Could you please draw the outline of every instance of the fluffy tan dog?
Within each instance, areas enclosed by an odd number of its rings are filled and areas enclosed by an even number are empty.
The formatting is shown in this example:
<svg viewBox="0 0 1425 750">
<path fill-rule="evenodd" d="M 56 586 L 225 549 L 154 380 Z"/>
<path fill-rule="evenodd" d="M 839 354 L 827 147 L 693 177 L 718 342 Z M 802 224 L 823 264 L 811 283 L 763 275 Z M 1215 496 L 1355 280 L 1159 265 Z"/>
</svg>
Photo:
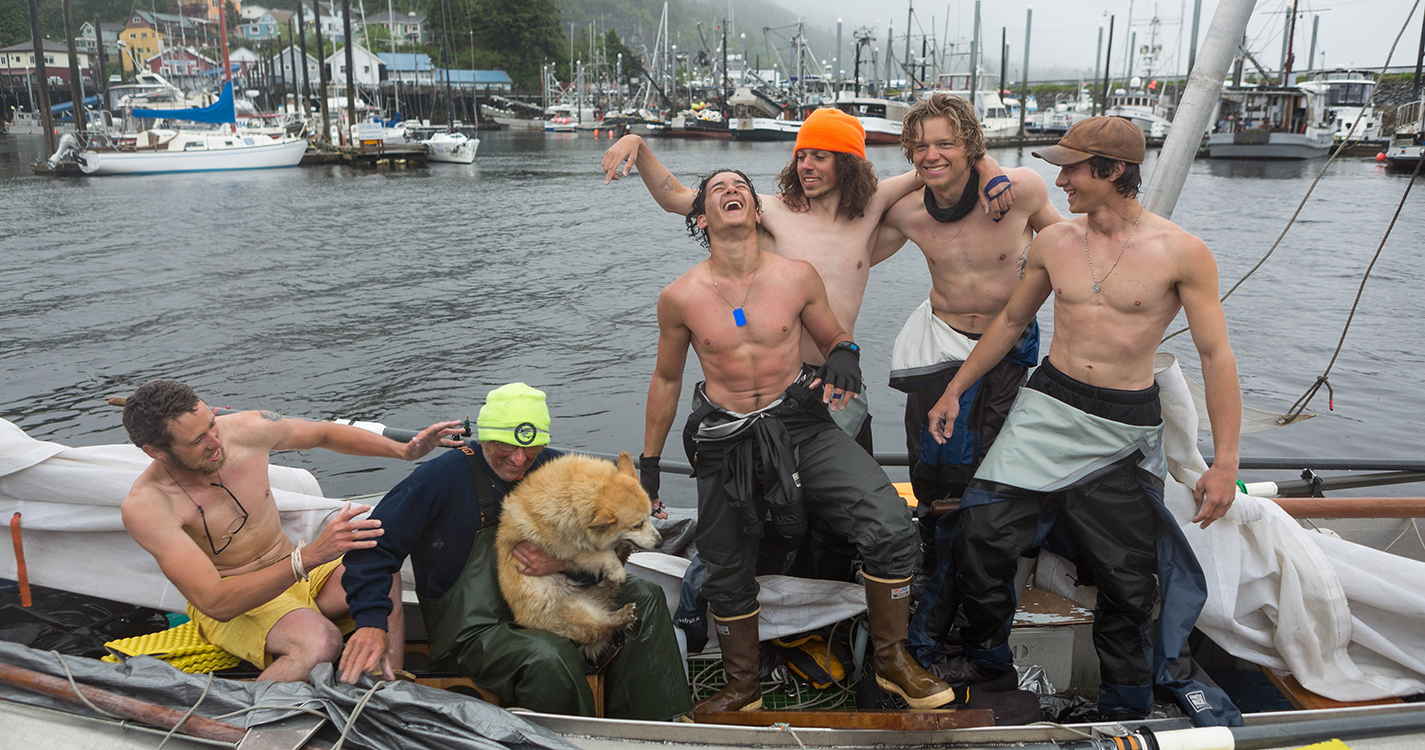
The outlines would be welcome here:
<svg viewBox="0 0 1425 750">
<path fill-rule="evenodd" d="M 504 500 L 497 536 L 498 572 L 501 591 L 519 625 L 553 632 L 574 641 L 589 659 L 596 658 L 616 632 L 633 626 L 636 617 L 633 602 L 615 610 L 615 596 L 626 575 L 623 562 L 634 546 L 650 550 L 662 542 L 650 519 L 651 501 L 641 486 L 630 454 L 622 452 L 615 465 L 606 460 L 577 455 L 560 456 L 529 475 Z M 600 581 L 584 587 L 566 575 L 530 576 L 521 573 L 512 548 L 527 540 L 566 564 L 566 573 Z"/>
</svg>

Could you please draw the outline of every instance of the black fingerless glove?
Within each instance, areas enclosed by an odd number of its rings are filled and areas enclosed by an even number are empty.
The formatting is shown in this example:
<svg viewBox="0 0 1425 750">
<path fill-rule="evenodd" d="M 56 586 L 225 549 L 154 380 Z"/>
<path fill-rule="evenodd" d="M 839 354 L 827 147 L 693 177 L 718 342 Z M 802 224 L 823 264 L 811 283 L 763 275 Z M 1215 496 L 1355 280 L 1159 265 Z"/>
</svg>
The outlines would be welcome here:
<svg viewBox="0 0 1425 750">
<path fill-rule="evenodd" d="M 815 373 L 815 377 L 839 390 L 860 394 L 862 387 L 862 377 L 859 362 L 859 349 L 853 342 L 843 341 L 835 346 L 828 355 L 825 364 Z"/>
<path fill-rule="evenodd" d="M 640 456 L 639 463 L 640 484 L 652 500 L 657 500 L 660 487 L 660 456 Z"/>
</svg>

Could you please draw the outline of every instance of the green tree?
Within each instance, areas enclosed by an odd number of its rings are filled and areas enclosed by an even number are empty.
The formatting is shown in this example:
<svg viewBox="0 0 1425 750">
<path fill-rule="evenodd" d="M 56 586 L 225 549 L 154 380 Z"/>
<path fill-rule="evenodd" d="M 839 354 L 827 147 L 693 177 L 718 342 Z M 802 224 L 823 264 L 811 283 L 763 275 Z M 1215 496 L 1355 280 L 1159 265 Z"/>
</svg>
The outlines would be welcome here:
<svg viewBox="0 0 1425 750">
<path fill-rule="evenodd" d="M 567 77 L 568 40 L 562 28 L 559 0 L 446 0 L 451 5 L 449 13 L 453 23 L 467 17 L 474 33 L 474 45 L 478 51 L 472 63 L 478 66 L 505 70 L 518 88 L 534 89 L 539 87 L 541 66 L 551 62 L 559 66 L 558 76 Z M 441 0 L 431 0 L 427 12 L 437 39 L 442 32 Z M 456 28 L 451 30 L 452 47 L 459 57 L 459 45 L 454 42 L 461 36 Z"/>
</svg>

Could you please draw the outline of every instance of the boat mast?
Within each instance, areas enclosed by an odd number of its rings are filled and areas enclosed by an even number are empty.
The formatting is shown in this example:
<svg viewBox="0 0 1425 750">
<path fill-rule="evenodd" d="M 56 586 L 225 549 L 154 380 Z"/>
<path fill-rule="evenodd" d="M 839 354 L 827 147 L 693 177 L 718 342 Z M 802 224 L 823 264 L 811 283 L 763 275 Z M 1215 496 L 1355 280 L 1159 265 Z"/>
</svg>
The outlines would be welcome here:
<svg viewBox="0 0 1425 750">
<path fill-rule="evenodd" d="M 1293 4 L 1291 14 L 1288 25 L 1287 53 L 1284 58 L 1284 62 L 1281 85 L 1284 87 L 1291 85 L 1290 79 L 1292 66 L 1294 61 L 1294 38 L 1295 26 L 1299 0 L 1293 0 Z"/>
<path fill-rule="evenodd" d="M 442 38 L 442 48 L 445 59 L 445 65 L 443 66 L 447 117 L 447 133 L 454 132 L 452 98 L 449 67 L 453 55 L 449 39 L 449 18 L 446 0 L 441 0 L 442 20 L 443 29 Z"/>
<path fill-rule="evenodd" d="M 1159 154 L 1157 164 L 1143 194 L 1143 204 L 1146 209 L 1165 218 L 1170 218 L 1211 117 L 1215 105 L 1220 97 L 1223 81 L 1232 62 L 1239 42 L 1243 36 L 1257 0 L 1223 0 L 1218 6 L 1208 30 L 1201 54 L 1192 70 L 1171 130 Z"/>
</svg>

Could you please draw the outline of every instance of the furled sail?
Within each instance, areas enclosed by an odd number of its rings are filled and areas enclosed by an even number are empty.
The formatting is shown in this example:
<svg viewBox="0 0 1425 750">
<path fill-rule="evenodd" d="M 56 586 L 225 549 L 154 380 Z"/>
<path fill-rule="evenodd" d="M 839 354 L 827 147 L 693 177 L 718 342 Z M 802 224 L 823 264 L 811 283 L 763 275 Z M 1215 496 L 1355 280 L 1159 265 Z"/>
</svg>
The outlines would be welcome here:
<svg viewBox="0 0 1425 750">
<path fill-rule="evenodd" d="M 235 123 L 236 117 L 232 85 L 229 80 L 225 85 L 220 97 L 211 105 L 199 108 L 154 110 L 137 108 L 132 110 L 132 117 L 139 119 L 173 119 L 214 124 Z"/>
</svg>

